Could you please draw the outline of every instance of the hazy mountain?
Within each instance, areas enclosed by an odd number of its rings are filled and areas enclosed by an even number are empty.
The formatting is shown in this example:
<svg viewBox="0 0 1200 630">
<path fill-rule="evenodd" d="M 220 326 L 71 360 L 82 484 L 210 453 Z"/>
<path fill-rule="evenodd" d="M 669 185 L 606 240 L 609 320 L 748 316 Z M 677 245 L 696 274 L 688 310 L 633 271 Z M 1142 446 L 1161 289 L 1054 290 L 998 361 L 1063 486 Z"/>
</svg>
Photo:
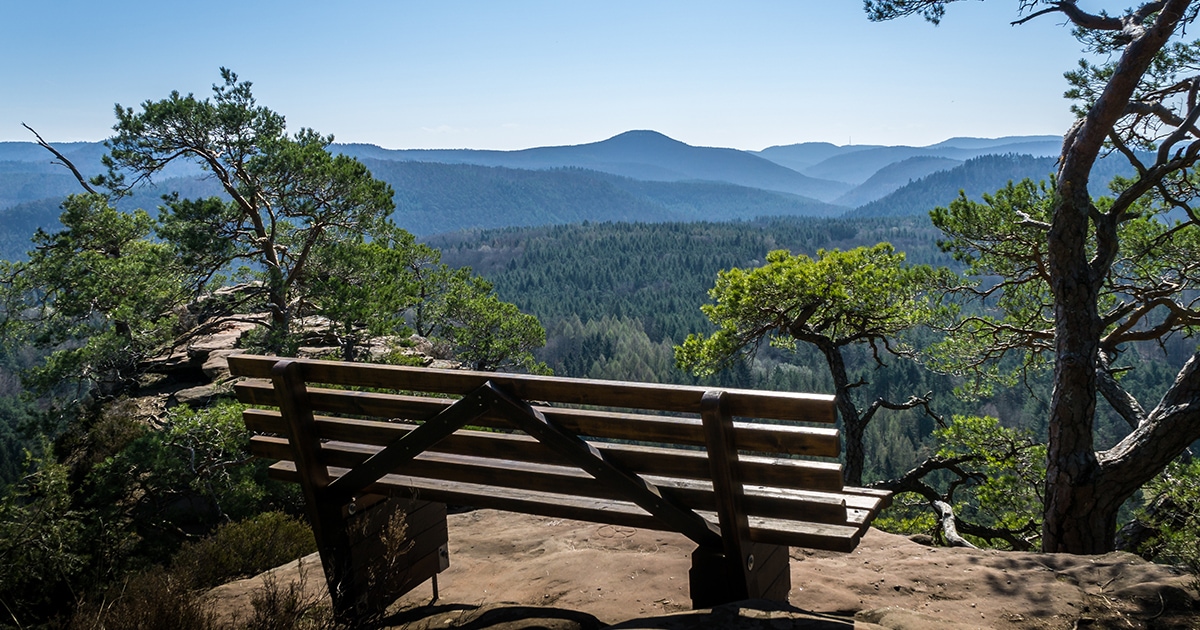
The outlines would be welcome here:
<svg viewBox="0 0 1200 630">
<path fill-rule="evenodd" d="M 829 143 L 819 142 L 797 144 L 769 147 L 755 153 L 760 156 L 784 166 L 800 172 L 825 160 L 835 156 L 868 149 L 880 148 L 880 145 L 854 145 L 840 146 Z"/>
<path fill-rule="evenodd" d="M 857 207 L 885 196 L 907 184 L 924 177 L 932 173 L 951 169 L 964 163 L 959 160 L 937 157 L 922 156 L 911 158 L 885 166 L 875 173 L 865 182 L 835 200 L 835 204 L 851 207 Z"/>
<path fill-rule="evenodd" d="M 371 145 L 339 145 L 337 149 L 351 156 L 384 160 L 471 164 L 521 169 L 543 169 L 567 167 L 583 168 L 648 181 L 713 181 L 795 194 L 827 201 L 847 191 L 850 187 L 843 183 L 815 179 L 748 152 L 733 149 L 691 146 L 653 131 L 630 131 L 600 142 L 578 145 L 534 148 L 517 151 L 447 150 L 387 150 Z"/>
<path fill-rule="evenodd" d="M 1060 155 L 1062 139 L 1057 136 L 1013 136 L 994 139 L 968 138 L 954 138 L 927 147 L 853 145 L 842 147 L 812 143 L 774 147 L 758 153 L 762 156 L 816 178 L 845 182 L 857 185 L 865 182 L 874 174 L 886 166 L 914 157 L 938 157 L 962 161 L 988 154 L 1027 154 L 1041 157 Z M 804 163 L 822 155 L 826 156 L 818 162 L 805 165 Z"/>
<path fill-rule="evenodd" d="M 614 221 L 641 222 L 686 221 L 724 221 L 769 216 L 828 216 L 842 214 L 846 208 L 792 195 L 713 182 L 646 182 L 577 168 L 533 170 L 463 164 L 415 162 L 361 158 L 375 176 L 393 185 L 397 207 L 395 223 L 419 236 L 465 229 Z"/>
<path fill-rule="evenodd" d="M 991 151 L 1001 151 L 1008 152 L 1009 147 L 1024 145 L 1041 145 L 1048 142 L 1056 142 L 1059 146 L 1057 150 L 1061 151 L 1062 137 L 1050 135 L 1038 135 L 1036 136 L 1009 136 L 996 138 L 955 137 L 926 147 L 931 149 L 946 148 L 971 149 L 983 149 Z"/>
<path fill-rule="evenodd" d="M 1055 158 L 1024 155 L 987 155 L 968 160 L 961 165 L 950 170 L 936 172 L 904 186 L 884 197 L 863 205 L 848 213 L 846 217 L 877 217 L 906 216 L 923 214 L 938 206 L 944 206 L 954 200 L 961 189 L 971 198 L 978 199 L 982 193 L 990 193 L 1003 187 L 1010 181 L 1019 181 L 1026 178 L 1038 180 L 1046 178 L 1054 169 Z"/>
<path fill-rule="evenodd" d="M 7 260 L 23 259 L 32 247 L 31 238 L 39 227 L 48 231 L 62 229 L 57 217 L 61 214 L 58 200 L 48 199 L 23 203 L 9 208 L 0 209 L 0 259 Z"/>
<path fill-rule="evenodd" d="M 854 206 L 856 216 L 923 213 L 952 199 L 962 187 L 972 194 L 1000 187 L 1010 178 L 1041 177 L 1051 169 L 1032 158 L 1003 157 L 954 167 L 958 161 L 1018 147 L 1037 154 L 1055 153 L 1061 140 L 1051 135 L 992 139 L 955 138 L 927 147 L 837 146 L 825 142 L 770 147 L 758 153 L 688 145 L 652 131 L 631 131 L 597 143 L 510 151 L 446 150 L 391 150 L 368 144 L 333 145 L 335 150 L 363 159 L 377 176 L 396 188 L 397 222 L 421 235 L 467 228 L 544 225 L 585 221 L 722 221 L 769 216 L 835 216 Z M 4 257 L 23 254 L 34 226 L 55 224 L 61 198 L 80 189 L 73 176 L 36 143 L 3 141 L 0 145 L 0 244 Z M 119 204 L 123 208 L 143 207 L 153 211 L 163 193 L 173 190 L 188 198 L 222 193 L 197 165 L 181 163 Z M 58 143 L 54 144 L 86 174 L 99 173 L 103 143 Z M 848 181 L 861 181 L 857 186 L 810 176 L 821 172 Z M 785 164 L 809 171 L 806 176 Z"/>
</svg>

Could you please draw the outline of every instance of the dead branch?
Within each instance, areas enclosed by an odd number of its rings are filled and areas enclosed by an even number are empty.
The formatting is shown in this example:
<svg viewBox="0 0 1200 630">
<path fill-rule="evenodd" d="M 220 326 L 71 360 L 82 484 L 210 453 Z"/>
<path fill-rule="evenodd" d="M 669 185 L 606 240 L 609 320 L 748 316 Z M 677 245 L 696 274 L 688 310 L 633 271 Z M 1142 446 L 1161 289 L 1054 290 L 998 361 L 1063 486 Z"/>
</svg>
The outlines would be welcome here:
<svg viewBox="0 0 1200 630">
<path fill-rule="evenodd" d="M 73 163 L 43 139 L 33 128 L 23 122 L 21 125 L 31 132 L 36 138 L 39 145 L 52 153 L 58 161 L 57 163 L 66 167 L 71 171 L 80 184 L 88 193 L 95 194 L 99 194 L 90 185 Z"/>
</svg>

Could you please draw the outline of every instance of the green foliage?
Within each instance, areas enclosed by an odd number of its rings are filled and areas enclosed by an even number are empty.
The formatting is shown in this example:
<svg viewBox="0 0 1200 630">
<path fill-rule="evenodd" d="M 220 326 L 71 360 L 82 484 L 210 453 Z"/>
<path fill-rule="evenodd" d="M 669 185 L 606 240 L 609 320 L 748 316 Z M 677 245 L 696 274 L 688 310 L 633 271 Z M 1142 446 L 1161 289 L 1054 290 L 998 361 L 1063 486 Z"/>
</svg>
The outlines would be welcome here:
<svg viewBox="0 0 1200 630">
<path fill-rule="evenodd" d="M 267 337 L 268 349 L 285 347 L 297 312 L 311 295 L 304 291 L 314 251 L 335 241 L 377 232 L 394 207 L 390 186 L 373 178 L 364 165 L 349 157 L 329 153 L 331 139 L 307 128 L 287 136 L 283 116 L 256 104 L 249 82 L 239 82 L 235 73 L 222 68 L 222 84 L 213 86 L 213 97 L 203 100 L 173 92 L 166 100 L 143 102 L 140 111 L 117 106 L 116 135 L 109 140 L 108 175 L 97 180 L 119 195 L 154 176 L 176 160 L 197 162 L 219 182 L 228 198 L 182 199 L 177 195 L 168 196 L 162 211 L 160 235 L 178 248 L 179 257 L 189 270 L 189 285 L 198 290 L 221 271 L 239 264 L 252 264 L 261 283 L 262 304 L 271 314 L 272 334 Z M 134 175 L 133 183 L 126 184 L 127 173 Z"/>
<path fill-rule="evenodd" d="M 1138 519 L 1157 531 L 1157 535 L 1152 538 L 1141 551 L 1149 553 L 1156 561 L 1183 566 L 1196 577 L 1193 587 L 1200 589 L 1200 460 L 1191 459 L 1174 461 L 1143 489 L 1148 503 L 1138 514 Z M 1152 510 L 1155 504 L 1160 508 Z"/>
<path fill-rule="evenodd" d="M 473 277 L 452 283 L 446 298 L 444 320 L 435 334 L 445 339 L 453 348 L 454 356 L 477 370 L 519 369 L 535 373 L 546 373 L 549 369 L 533 357 L 532 351 L 545 344 L 545 331 L 535 316 L 521 313 L 515 305 L 501 301 L 495 293 L 491 284 L 481 278 Z"/>
<path fill-rule="evenodd" d="M 100 386 L 102 392 L 119 391 L 135 378 L 137 365 L 170 339 L 177 321 L 172 309 L 185 299 L 183 277 L 169 245 L 150 239 L 155 222 L 144 212 L 125 213 L 115 210 L 100 195 L 73 195 L 64 202 L 60 220 L 65 228 L 55 233 L 37 232 L 28 261 L 16 263 L 0 262 L 0 296 L 3 300 L 4 331 L 9 338 L 30 339 L 36 347 L 52 350 L 45 363 L 28 373 L 28 384 L 41 393 L 48 391 L 66 379 L 79 380 Z"/>
<path fill-rule="evenodd" d="M 950 259 L 933 247 L 937 232 L 925 218 L 855 220 L 796 218 L 765 219 L 746 223 L 605 223 L 461 233 L 434 238 L 429 243 L 442 249 L 444 261 L 453 266 L 468 266 L 494 283 L 498 294 L 547 323 L 579 314 L 580 319 L 639 318 L 650 341 L 679 343 L 691 332 L 709 329 L 711 325 L 696 306 L 703 303 L 717 273 L 724 268 L 761 266 L 768 251 L 782 248 L 811 255 L 821 248 L 849 248 L 886 239 L 907 253 L 909 262 L 942 264 Z"/>
<path fill-rule="evenodd" d="M 982 308 L 952 327 L 944 342 L 930 349 L 931 365 L 942 370 L 969 377 L 967 392 L 977 395 L 989 395 L 997 385 L 1014 385 L 1020 377 L 1043 371 L 1052 364 L 1054 348 L 1054 319 L 1046 236 L 1055 200 L 1052 183 L 1013 182 L 978 203 L 961 196 L 947 207 L 931 211 L 932 222 L 947 236 L 939 245 L 966 266 L 965 275 L 975 281 L 955 291 Z M 1200 314 L 1186 296 L 1200 286 L 1200 278 L 1194 272 L 1194 261 L 1200 258 L 1200 228 L 1170 220 L 1170 208 L 1146 198 L 1133 205 L 1130 216 L 1119 224 L 1117 234 L 1121 245 L 1101 288 L 1098 303 L 1104 327 L 1099 343 L 1109 362 L 1127 353 L 1126 367 L 1146 365 L 1131 350 L 1141 342 L 1154 340 L 1163 342 L 1180 333 L 1190 336 L 1200 329 Z M 1118 194 L 1132 184 L 1119 177 L 1110 186 Z M 1112 204 L 1112 198 L 1100 198 L 1094 203 L 1102 210 Z M 1133 380 L 1128 373 L 1120 380 Z"/>
<path fill-rule="evenodd" d="M 963 393 L 989 395 L 996 385 L 1014 386 L 1019 374 L 1046 369 L 1053 349 L 1053 322 L 1048 274 L 1045 231 L 1054 197 L 1045 183 L 1039 184 L 1027 179 L 1017 184 L 1010 183 L 992 195 L 983 195 L 983 203 L 971 201 L 963 194 L 946 208 L 935 208 L 931 213 L 932 222 L 948 237 L 938 244 L 966 267 L 965 275 L 984 285 L 963 287 L 957 290 L 980 300 L 991 308 L 970 316 L 954 326 L 943 342 L 929 349 L 931 364 L 936 368 L 971 377 Z M 1015 349 L 1021 352 L 1021 360 L 1002 365 L 1000 360 Z"/>
<path fill-rule="evenodd" d="M 547 332 L 547 338 L 552 341 L 538 354 L 555 373 L 599 379 L 650 382 L 675 382 L 684 374 L 674 366 L 672 345 L 667 341 L 655 342 L 648 337 L 640 320 L 626 317 L 605 317 L 584 322 L 577 316 L 556 321 Z"/>
<path fill-rule="evenodd" d="M 999 529 L 1036 531 L 1039 527 L 1042 502 L 1042 487 L 1045 477 L 1046 448 L 1029 431 L 1002 426 L 996 418 L 976 416 L 955 416 L 949 426 L 936 430 L 934 436 L 938 445 L 937 458 L 966 460 L 976 483 L 967 486 L 956 497 L 955 510 L 965 518 L 982 525 Z"/>
<path fill-rule="evenodd" d="M 753 352 L 764 340 L 777 347 L 794 351 L 797 341 L 839 347 L 855 343 L 890 343 L 889 339 L 910 328 L 935 321 L 949 314 L 949 309 L 930 298 L 927 289 L 949 281 L 949 272 L 922 265 L 905 266 L 903 253 L 897 253 L 890 244 L 881 243 L 869 248 L 863 247 L 844 252 L 819 250 L 815 259 L 778 250 L 767 255 L 767 265 L 751 270 L 733 269 L 719 273 L 710 297 L 716 302 L 700 308 L 720 329 L 709 337 L 693 333 L 677 348 L 676 363 L 698 374 L 710 374 L 749 352 Z"/>
<path fill-rule="evenodd" d="M 3 623 L 13 622 L 18 626 L 52 615 L 60 611 L 63 602 L 73 601 L 73 585 L 83 579 L 93 560 L 93 554 L 102 554 L 105 550 L 92 548 L 87 535 L 87 515 L 73 506 L 67 467 L 55 462 L 49 457 L 30 457 L 27 461 L 25 474 L 0 501 L 0 604 L 3 609 Z"/>
<path fill-rule="evenodd" d="M 241 405 L 228 403 L 196 411 L 186 407 L 175 407 L 158 430 L 146 430 L 118 452 L 97 463 L 87 476 L 87 486 L 92 503 L 114 523 L 123 522 L 136 531 L 146 546 L 166 545 L 166 549 L 172 549 L 181 527 L 208 527 L 227 520 L 244 518 L 267 509 L 293 507 L 296 499 L 293 490 L 266 479 L 265 462 L 251 459 L 248 452 L 249 435 L 241 422 Z"/>
<path fill-rule="evenodd" d="M 357 357 L 358 347 L 375 337 L 402 335 L 408 330 L 404 317 L 407 311 L 421 307 L 419 275 L 429 260 L 436 260 L 437 252 L 423 244 L 418 244 L 410 233 L 387 224 L 373 240 L 343 239 L 327 243 L 316 251 L 314 270 L 307 279 L 311 310 L 328 322 L 328 331 L 336 338 L 343 350 L 341 359 L 353 362 Z"/>
<path fill-rule="evenodd" d="M 172 558 L 171 571 L 190 580 L 190 588 L 210 588 L 238 578 L 252 576 L 281 565 L 316 551 L 316 544 L 312 531 L 305 520 L 273 511 L 261 513 L 243 520 L 222 525 L 211 535 L 201 540 L 185 544 Z"/>
<path fill-rule="evenodd" d="M 931 500 L 943 500 L 953 508 L 959 533 L 978 545 L 1023 550 L 1032 548 L 1040 532 L 1043 484 L 1046 472 L 1046 448 L 1027 430 L 1002 426 L 996 418 L 982 416 L 955 416 L 949 424 L 934 431 L 936 449 L 931 458 L 922 464 L 924 474 L 918 478 L 909 475 L 900 486 L 895 502 L 875 523 L 879 528 L 899 533 L 927 533 L 940 536 L 940 526 L 930 504 Z"/>
</svg>

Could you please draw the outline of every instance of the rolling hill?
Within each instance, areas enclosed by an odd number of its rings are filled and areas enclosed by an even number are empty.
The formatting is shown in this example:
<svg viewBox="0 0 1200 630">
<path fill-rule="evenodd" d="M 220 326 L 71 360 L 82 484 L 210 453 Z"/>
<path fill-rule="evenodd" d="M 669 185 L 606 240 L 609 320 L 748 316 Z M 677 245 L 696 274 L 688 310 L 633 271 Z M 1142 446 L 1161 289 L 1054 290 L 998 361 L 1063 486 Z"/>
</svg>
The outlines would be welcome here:
<svg viewBox="0 0 1200 630">
<path fill-rule="evenodd" d="M 820 143 L 809 143 L 771 147 L 762 151 L 758 155 L 797 170 L 805 175 L 857 185 L 865 182 L 875 173 L 887 166 L 914 157 L 936 157 L 961 161 L 988 154 L 1027 154 L 1040 157 L 1057 156 L 1061 151 L 1062 138 L 1055 136 L 1014 136 L 994 139 L 974 138 L 954 138 L 926 147 L 853 145 L 839 147 Z"/>
<path fill-rule="evenodd" d="M 689 145 L 653 131 L 630 131 L 596 143 L 506 151 L 452 150 L 393 150 L 367 144 L 335 144 L 333 149 L 361 159 L 396 191 L 397 223 L 419 235 L 466 229 L 612 221 L 666 222 L 747 220 L 767 216 L 893 216 L 923 213 L 954 198 L 960 188 L 974 195 L 1026 176 L 1040 177 L 1050 170 L 1048 158 L 991 155 L 1019 148 L 1034 155 L 1048 153 L 1060 143 L 1056 137 L 954 138 L 926 147 L 895 147 L 809 143 L 776 146 L 757 152 Z M 34 228 L 54 226 L 61 197 L 79 191 L 78 182 L 43 149 L 29 142 L 0 142 L 0 257 L 23 256 Z M 163 193 L 175 190 L 187 198 L 221 193 L 197 165 L 181 163 L 119 205 L 125 208 L 157 206 Z M 81 142 L 54 145 L 86 173 L 99 173 L 104 144 Z"/>
<path fill-rule="evenodd" d="M 371 145 L 341 145 L 338 150 L 355 157 L 383 160 L 470 164 L 532 170 L 567 167 L 581 168 L 648 181 L 718 181 L 746 187 L 785 192 L 827 201 L 847 191 L 851 187 L 844 183 L 815 179 L 748 152 L 725 148 L 694 147 L 653 131 L 629 131 L 600 142 L 578 145 L 534 148 L 517 151 L 447 150 L 387 150 Z"/>
</svg>

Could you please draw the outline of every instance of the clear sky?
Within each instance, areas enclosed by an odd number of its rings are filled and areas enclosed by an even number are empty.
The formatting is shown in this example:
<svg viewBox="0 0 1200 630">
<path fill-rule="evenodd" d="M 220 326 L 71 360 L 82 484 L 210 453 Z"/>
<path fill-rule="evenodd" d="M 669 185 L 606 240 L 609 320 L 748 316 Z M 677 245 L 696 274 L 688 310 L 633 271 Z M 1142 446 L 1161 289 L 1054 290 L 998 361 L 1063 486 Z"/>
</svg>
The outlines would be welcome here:
<svg viewBox="0 0 1200 630">
<path fill-rule="evenodd" d="M 101 140 L 111 131 L 113 103 L 131 106 L 178 91 L 207 95 L 222 65 L 253 82 L 259 102 L 285 115 L 290 128 L 311 127 L 342 142 L 367 142 L 390 148 L 468 148 L 509 149 L 594 142 L 631 129 L 653 129 L 693 145 L 752 149 L 801 142 L 927 145 L 955 136 L 1062 134 L 1072 121 L 1062 76 L 1082 55 L 1061 17 L 1051 15 L 1014 27 L 1018 0 L 955 3 L 939 27 L 916 18 L 880 24 L 868 22 L 859 0 L 761 0 L 715 2 L 703 0 L 450 0 L 276 1 L 4 0 L 0 9 L 0 140 L 31 140 L 23 121 L 52 141 Z"/>
</svg>

